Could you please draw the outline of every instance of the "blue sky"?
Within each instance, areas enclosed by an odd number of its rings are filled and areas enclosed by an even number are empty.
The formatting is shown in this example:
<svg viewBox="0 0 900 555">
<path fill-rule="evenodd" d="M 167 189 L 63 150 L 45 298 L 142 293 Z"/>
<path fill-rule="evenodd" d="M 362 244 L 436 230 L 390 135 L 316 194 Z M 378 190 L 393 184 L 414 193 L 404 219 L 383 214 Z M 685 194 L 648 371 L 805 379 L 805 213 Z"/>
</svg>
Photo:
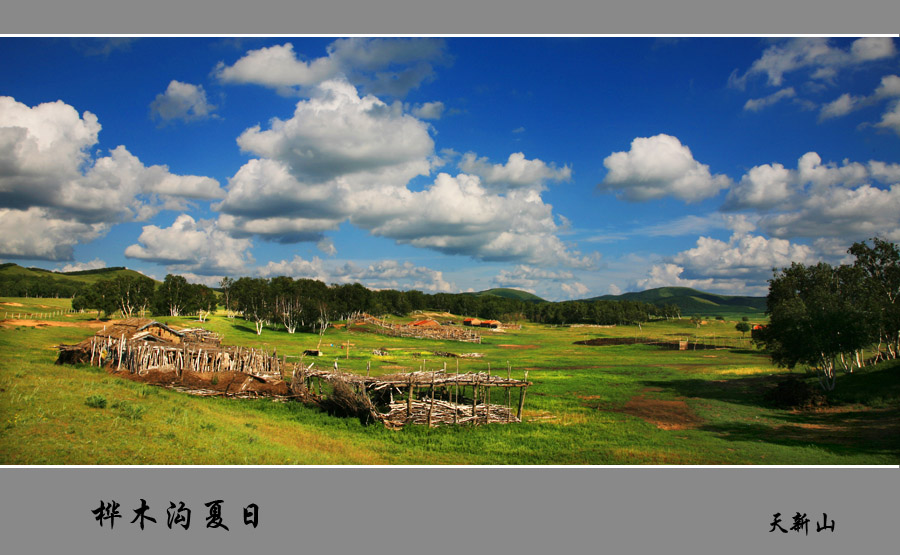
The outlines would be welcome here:
<svg viewBox="0 0 900 555">
<path fill-rule="evenodd" d="M 676 284 L 729 294 L 764 295 L 771 269 L 796 262 L 841 262 L 850 243 L 876 236 L 900 242 L 900 41 L 891 37 L 723 38 L 405 38 L 371 37 L 143 38 L 3 37 L 0 46 L 0 260 L 60 270 L 124 265 L 160 279 L 171 272 L 214 286 L 223 276 L 290 276 L 430 292 L 515 287 L 558 301 Z"/>
</svg>

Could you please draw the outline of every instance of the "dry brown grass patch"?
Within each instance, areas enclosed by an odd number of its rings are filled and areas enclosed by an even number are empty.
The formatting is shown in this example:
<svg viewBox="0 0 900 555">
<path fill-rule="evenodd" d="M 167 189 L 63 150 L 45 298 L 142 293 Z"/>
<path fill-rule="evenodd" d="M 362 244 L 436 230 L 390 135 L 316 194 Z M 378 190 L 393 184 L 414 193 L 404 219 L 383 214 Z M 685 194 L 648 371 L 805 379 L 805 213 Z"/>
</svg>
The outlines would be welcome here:
<svg viewBox="0 0 900 555">
<path fill-rule="evenodd" d="M 628 401 L 622 408 L 617 411 L 640 418 L 664 430 L 677 430 L 694 428 L 704 422 L 687 404 L 683 398 L 673 399 L 661 399 L 649 397 L 645 395 L 637 395 Z M 643 391 L 649 393 L 659 390 L 658 388 L 648 388 Z"/>
</svg>

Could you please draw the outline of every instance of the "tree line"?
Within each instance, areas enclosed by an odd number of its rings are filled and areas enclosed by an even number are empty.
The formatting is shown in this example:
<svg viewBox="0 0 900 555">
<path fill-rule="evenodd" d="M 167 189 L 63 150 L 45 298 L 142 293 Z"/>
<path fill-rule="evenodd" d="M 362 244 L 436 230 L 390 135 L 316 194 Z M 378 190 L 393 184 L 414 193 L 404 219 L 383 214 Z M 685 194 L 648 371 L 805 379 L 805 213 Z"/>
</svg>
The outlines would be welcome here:
<svg viewBox="0 0 900 555">
<path fill-rule="evenodd" d="M 182 276 L 169 274 L 159 287 L 153 279 L 143 276 L 121 276 L 111 279 L 98 281 L 82 289 L 73 297 L 72 306 L 74 310 L 97 310 L 99 319 L 101 314 L 107 317 L 120 311 L 125 318 L 141 314 L 150 313 L 156 315 L 181 316 L 186 315 L 202 315 L 216 310 L 218 303 L 216 293 L 212 288 L 201 284 L 191 284 Z"/>
<path fill-rule="evenodd" d="M 831 265 L 824 263 L 812 265 L 794 264 L 775 273 L 771 281 L 767 301 L 768 325 L 753 331 L 752 336 L 756 343 L 770 352 L 774 362 L 790 369 L 801 363 L 815 369 L 824 390 L 834 389 L 837 369 L 850 372 L 869 363 L 900 357 L 900 250 L 897 245 L 874 237 L 870 246 L 867 241 L 854 243 L 847 252 L 855 258 L 852 264 Z M 865 349 L 874 351 L 875 355 L 865 361 L 862 354 Z"/>
<path fill-rule="evenodd" d="M 96 270 L 88 270 L 72 272 L 61 274 L 38 268 L 25 268 L 29 273 L 15 271 L 9 272 L 0 272 L 0 296 L 7 297 L 71 298 L 88 287 L 89 283 L 71 279 L 69 276 L 73 276 L 112 272 L 125 269 L 123 266 Z M 15 263 L 0 264 L 0 271 L 18 266 Z"/>
<path fill-rule="evenodd" d="M 126 276 L 100 281 L 82 289 L 73 297 L 73 308 L 77 310 L 93 309 L 108 316 L 120 311 L 125 317 L 146 313 L 171 316 L 200 315 L 214 311 L 221 305 L 229 317 L 240 316 L 253 323 L 258 334 L 267 326 L 279 326 L 290 333 L 320 329 L 330 321 L 345 320 L 358 313 L 405 316 L 416 311 L 431 310 L 508 322 L 527 320 L 554 325 L 580 324 L 617 325 L 635 324 L 657 318 L 673 318 L 681 315 L 675 305 L 660 306 L 636 301 L 598 301 L 535 302 L 490 295 L 437 293 L 427 294 L 417 290 L 371 290 L 358 283 L 325 285 L 322 281 L 282 276 L 271 278 L 223 278 L 217 291 L 205 285 L 188 283 L 184 277 L 170 274 L 158 287 L 151 278 Z"/>
</svg>

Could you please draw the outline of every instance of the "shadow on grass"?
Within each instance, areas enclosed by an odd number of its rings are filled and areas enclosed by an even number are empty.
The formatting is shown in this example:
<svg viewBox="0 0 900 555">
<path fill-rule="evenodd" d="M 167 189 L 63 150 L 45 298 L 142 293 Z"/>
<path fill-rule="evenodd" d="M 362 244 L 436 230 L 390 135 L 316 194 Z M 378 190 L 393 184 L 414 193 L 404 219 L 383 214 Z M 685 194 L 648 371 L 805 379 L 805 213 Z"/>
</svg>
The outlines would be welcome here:
<svg viewBox="0 0 900 555">
<path fill-rule="evenodd" d="M 794 447 L 814 445 L 819 448 L 838 455 L 863 454 L 890 456 L 900 462 L 900 409 L 894 401 L 897 377 L 896 368 L 885 366 L 873 371 L 842 377 L 843 387 L 840 395 L 829 395 L 831 404 L 828 408 L 800 411 L 778 410 L 766 396 L 779 382 L 791 376 L 810 381 L 811 377 L 802 373 L 785 373 L 718 380 L 689 379 L 672 381 L 642 381 L 643 386 L 658 388 L 684 397 L 705 399 L 762 409 L 766 412 L 760 414 L 768 423 L 737 421 L 709 423 L 696 427 L 701 430 L 712 432 L 729 441 L 761 442 Z M 849 403 L 870 402 L 877 391 L 881 404 L 867 407 Z"/>
<path fill-rule="evenodd" d="M 746 355 L 751 355 L 764 356 L 768 357 L 768 353 L 765 351 L 753 348 L 745 348 L 736 348 L 730 349 L 731 354 L 732 353 Z"/>
<path fill-rule="evenodd" d="M 236 321 L 230 325 L 235 330 L 242 332 L 246 332 L 256 336 L 257 332 L 255 326 L 255 325 L 241 321 Z"/>
<path fill-rule="evenodd" d="M 890 456 L 900 462 L 900 436 L 897 432 L 900 427 L 900 409 L 865 409 L 798 413 L 790 413 L 773 417 L 785 423 L 773 426 L 754 423 L 734 422 L 702 425 L 698 429 L 712 432 L 729 441 L 762 442 L 792 447 L 813 446 L 838 455 L 859 454 Z"/>
<path fill-rule="evenodd" d="M 700 379 L 665 380 L 656 381 L 652 380 L 647 380 L 640 382 L 646 387 L 658 388 L 671 391 L 680 396 L 715 400 L 748 406 L 767 408 L 773 408 L 770 402 L 766 400 L 766 393 L 776 386 L 778 382 L 786 378 L 792 374 L 775 374 L 777 375 L 754 376 L 718 380 Z M 802 373 L 793 375 L 803 377 Z"/>
</svg>

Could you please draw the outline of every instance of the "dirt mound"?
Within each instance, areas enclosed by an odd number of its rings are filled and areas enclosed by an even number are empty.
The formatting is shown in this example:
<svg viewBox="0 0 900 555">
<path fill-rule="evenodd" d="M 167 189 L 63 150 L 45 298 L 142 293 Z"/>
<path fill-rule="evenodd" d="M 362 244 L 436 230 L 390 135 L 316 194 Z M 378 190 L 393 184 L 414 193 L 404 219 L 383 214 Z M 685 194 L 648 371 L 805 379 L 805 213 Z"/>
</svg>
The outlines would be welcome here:
<svg viewBox="0 0 900 555">
<path fill-rule="evenodd" d="M 175 386 L 188 389 L 211 391 L 227 395 L 253 393 L 263 396 L 287 396 L 292 394 L 287 383 L 277 378 L 261 378 L 238 372 L 200 372 L 186 371 L 180 376 L 172 369 L 158 369 L 148 371 L 143 374 L 133 374 L 126 372 L 113 373 L 124 378 L 139 382 L 162 386 Z"/>
</svg>

